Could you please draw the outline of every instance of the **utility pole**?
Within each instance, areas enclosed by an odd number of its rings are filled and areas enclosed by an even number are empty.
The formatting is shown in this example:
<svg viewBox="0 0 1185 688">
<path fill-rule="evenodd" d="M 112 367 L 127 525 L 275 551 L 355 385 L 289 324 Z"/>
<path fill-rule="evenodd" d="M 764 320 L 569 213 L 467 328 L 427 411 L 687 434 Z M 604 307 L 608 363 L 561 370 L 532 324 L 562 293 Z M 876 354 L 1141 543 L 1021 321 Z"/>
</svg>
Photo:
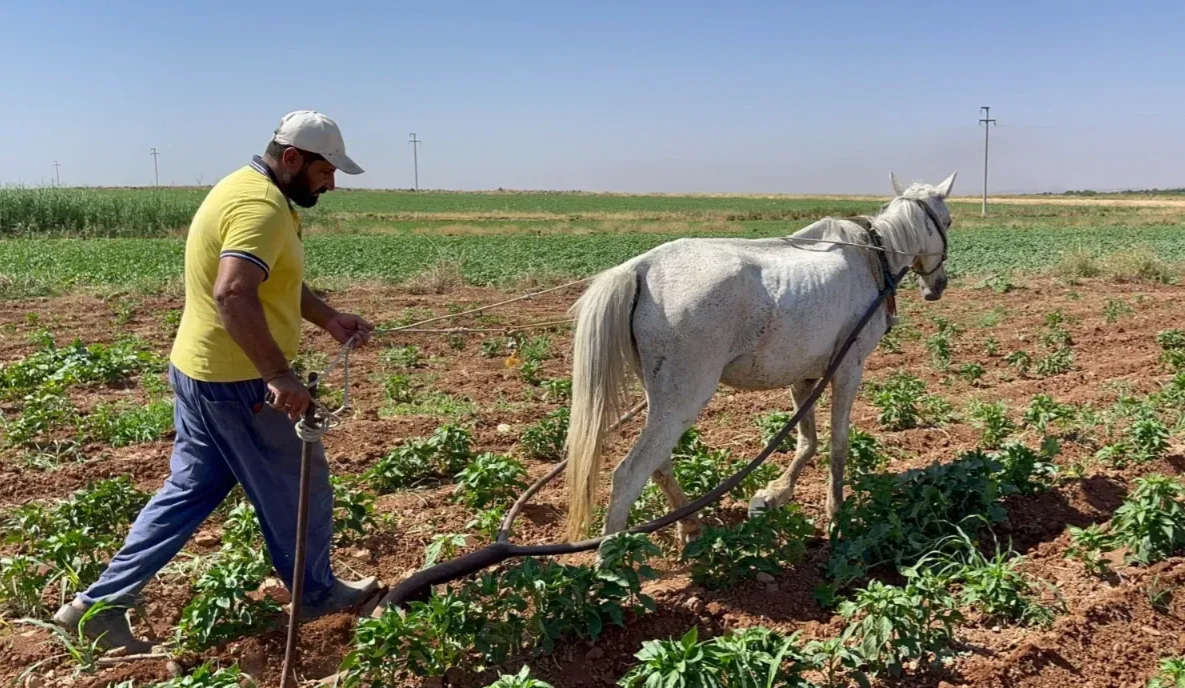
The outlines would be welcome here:
<svg viewBox="0 0 1185 688">
<path fill-rule="evenodd" d="M 415 175 L 415 189 L 418 193 L 418 145 L 423 142 L 417 138 L 415 133 L 411 133 L 409 142 L 413 147 L 413 155 Z"/>
<path fill-rule="evenodd" d="M 52 164 L 55 169 L 55 173 L 56 185 L 60 187 L 60 163 L 55 159 Z"/>
<path fill-rule="evenodd" d="M 155 185 L 159 186 L 158 158 L 160 155 L 155 147 L 152 147 L 150 153 L 150 154 L 154 159 L 154 173 Z"/>
<path fill-rule="evenodd" d="M 988 180 L 988 151 L 990 126 L 995 124 L 996 120 L 989 118 L 990 112 L 990 106 L 981 106 L 981 110 L 983 115 L 979 121 L 985 128 L 984 170 L 982 210 L 982 216 L 986 217 L 987 204 L 986 200 L 987 196 Z"/>
</svg>

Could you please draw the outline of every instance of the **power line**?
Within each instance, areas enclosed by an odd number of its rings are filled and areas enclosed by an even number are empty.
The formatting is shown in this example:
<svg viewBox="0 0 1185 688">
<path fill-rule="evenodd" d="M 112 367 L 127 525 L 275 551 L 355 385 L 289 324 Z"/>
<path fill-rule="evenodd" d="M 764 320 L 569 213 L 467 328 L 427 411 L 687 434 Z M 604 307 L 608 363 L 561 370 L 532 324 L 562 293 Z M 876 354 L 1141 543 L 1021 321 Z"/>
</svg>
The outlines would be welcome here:
<svg viewBox="0 0 1185 688">
<path fill-rule="evenodd" d="M 982 210 L 982 216 L 986 217 L 987 204 L 988 172 L 988 156 L 989 136 L 990 126 L 995 124 L 996 120 L 989 118 L 990 112 L 990 106 L 981 106 L 981 110 L 983 114 L 982 118 L 978 120 L 984 126 L 985 132 L 984 165 L 983 191 Z"/>
<path fill-rule="evenodd" d="M 159 186 L 158 158 L 160 155 L 155 147 L 152 147 L 150 153 L 150 154 L 154 159 L 154 173 L 155 185 Z"/>
<path fill-rule="evenodd" d="M 60 186 L 60 163 L 55 159 L 52 164 L 55 169 L 55 174 L 56 186 Z"/>
<path fill-rule="evenodd" d="M 422 140 L 418 140 L 415 133 L 411 133 L 409 142 L 413 147 L 413 155 L 415 179 L 415 189 L 418 193 L 418 145 L 422 143 Z"/>
</svg>

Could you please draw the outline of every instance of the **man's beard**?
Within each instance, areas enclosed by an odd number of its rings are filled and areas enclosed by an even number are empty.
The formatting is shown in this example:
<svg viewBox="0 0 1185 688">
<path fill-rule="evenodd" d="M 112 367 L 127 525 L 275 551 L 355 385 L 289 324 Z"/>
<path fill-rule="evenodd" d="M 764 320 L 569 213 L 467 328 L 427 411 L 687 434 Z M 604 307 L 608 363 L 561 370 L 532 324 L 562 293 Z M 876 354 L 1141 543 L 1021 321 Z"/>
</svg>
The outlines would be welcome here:
<svg viewBox="0 0 1185 688">
<path fill-rule="evenodd" d="M 284 190 L 289 199 L 299 206 L 305 208 L 311 208 L 318 202 L 320 193 L 310 189 L 311 185 L 308 175 L 308 165 L 305 165 L 290 181 Z"/>
</svg>

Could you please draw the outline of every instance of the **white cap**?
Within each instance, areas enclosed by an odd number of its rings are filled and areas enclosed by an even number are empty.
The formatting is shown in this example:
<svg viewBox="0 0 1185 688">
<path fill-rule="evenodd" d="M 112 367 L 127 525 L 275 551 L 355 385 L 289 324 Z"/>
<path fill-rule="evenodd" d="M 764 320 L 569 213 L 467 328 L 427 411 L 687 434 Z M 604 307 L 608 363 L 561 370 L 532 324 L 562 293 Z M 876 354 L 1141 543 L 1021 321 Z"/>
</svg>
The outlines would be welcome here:
<svg viewBox="0 0 1185 688">
<path fill-rule="evenodd" d="M 338 126 L 333 120 L 321 113 L 309 110 L 302 110 L 292 112 L 284 116 L 273 137 L 276 142 L 320 155 L 336 168 L 344 173 L 354 175 L 362 173 L 363 169 L 346 155 L 344 140 Z"/>
</svg>

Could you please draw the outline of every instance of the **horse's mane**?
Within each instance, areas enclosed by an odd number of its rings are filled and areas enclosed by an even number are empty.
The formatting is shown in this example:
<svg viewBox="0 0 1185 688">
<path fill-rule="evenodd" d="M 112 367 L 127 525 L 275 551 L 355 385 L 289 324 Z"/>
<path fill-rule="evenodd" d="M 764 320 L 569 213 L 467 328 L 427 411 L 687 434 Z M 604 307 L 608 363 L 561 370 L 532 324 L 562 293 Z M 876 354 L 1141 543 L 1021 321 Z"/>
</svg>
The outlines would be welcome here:
<svg viewBox="0 0 1185 688">
<path fill-rule="evenodd" d="M 928 220 L 924 211 L 913 201 L 924 199 L 933 189 L 925 184 L 914 184 L 901 196 L 887 203 L 873 216 L 867 216 L 882 238 L 887 249 L 903 253 L 922 252 L 924 245 L 924 237 L 918 235 L 918 228 L 925 227 Z M 795 232 L 791 236 L 827 241 L 833 241 L 863 245 L 869 245 L 869 236 L 863 228 L 852 222 L 844 222 L 844 218 L 826 217 Z"/>
</svg>

